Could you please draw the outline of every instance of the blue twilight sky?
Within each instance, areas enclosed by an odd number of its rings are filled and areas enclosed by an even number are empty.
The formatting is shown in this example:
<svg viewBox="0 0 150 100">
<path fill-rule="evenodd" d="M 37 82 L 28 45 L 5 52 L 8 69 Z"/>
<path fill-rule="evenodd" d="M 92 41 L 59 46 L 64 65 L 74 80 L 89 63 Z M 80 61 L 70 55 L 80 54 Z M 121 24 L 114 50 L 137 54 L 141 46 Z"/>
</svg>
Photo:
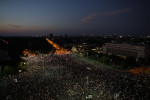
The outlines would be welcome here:
<svg viewBox="0 0 150 100">
<path fill-rule="evenodd" d="M 43 35 L 47 35 L 51 33 L 58 35 L 64 34 L 73 35 L 80 35 L 84 32 L 87 32 L 87 34 L 93 33 L 96 34 L 109 34 L 113 33 L 126 34 L 149 34 L 150 32 L 150 0 L 0 0 L 0 36 L 22 36 L 26 35 L 27 36 L 32 35 L 30 36 Z"/>
</svg>

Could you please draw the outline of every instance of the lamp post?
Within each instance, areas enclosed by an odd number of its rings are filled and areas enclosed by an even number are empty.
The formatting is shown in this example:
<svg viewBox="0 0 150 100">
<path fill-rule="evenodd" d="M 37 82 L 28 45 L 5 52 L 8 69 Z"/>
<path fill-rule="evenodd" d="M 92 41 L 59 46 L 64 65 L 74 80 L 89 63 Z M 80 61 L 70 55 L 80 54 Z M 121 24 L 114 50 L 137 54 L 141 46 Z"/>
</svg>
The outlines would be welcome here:
<svg viewBox="0 0 150 100">
<path fill-rule="evenodd" d="M 87 91 L 88 89 L 89 82 L 88 81 L 89 77 L 87 76 L 86 75 L 87 83 Z"/>
<path fill-rule="evenodd" d="M 45 65 L 45 60 L 47 55 L 44 55 L 43 60 L 43 72 L 45 68 L 44 69 Z"/>
<path fill-rule="evenodd" d="M 87 77 L 86 75 L 87 83 L 86 81 L 87 87 L 87 92 L 86 99 L 91 99 L 92 97 L 93 96 L 88 93 L 90 93 L 89 90 L 89 78 L 88 74 L 89 76 L 89 71 L 93 69 L 89 68 L 91 67 L 87 67 L 88 73 Z"/>
<path fill-rule="evenodd" d="M 87 53 L 87 59 L 88 57 L 88 51 Z"/>
<path fill-rule="evenodd" d="M 89 77 L 87 76 L 86 75 L 87 83 L 86 81 L 87 89 L 86 99 L 88 99 L 88 91 L 89 93 L 88 88 L 89 82 L 88 81 Z"/>
</svg>

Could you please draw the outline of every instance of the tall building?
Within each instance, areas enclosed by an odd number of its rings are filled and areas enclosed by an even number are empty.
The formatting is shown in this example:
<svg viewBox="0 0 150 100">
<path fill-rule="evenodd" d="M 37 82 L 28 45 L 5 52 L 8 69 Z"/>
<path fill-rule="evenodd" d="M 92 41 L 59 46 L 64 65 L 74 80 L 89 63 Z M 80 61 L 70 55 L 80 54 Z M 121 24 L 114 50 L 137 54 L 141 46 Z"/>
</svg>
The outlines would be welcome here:
<svg viewBox="0 0 150 100">
<path fill-rule="evenodd" d="M 146 58 L 150 57 L 150 47 L 146 46 L 140 46 L 125 44 L 119 44 L 109 43 L 105 43 L 105 46 L 103 48 L 103 53 L 106 54 L 113 54 L 119 56 L 133 56 L 137 58 L 143 57 L 141 58 Z"/>
</svg>

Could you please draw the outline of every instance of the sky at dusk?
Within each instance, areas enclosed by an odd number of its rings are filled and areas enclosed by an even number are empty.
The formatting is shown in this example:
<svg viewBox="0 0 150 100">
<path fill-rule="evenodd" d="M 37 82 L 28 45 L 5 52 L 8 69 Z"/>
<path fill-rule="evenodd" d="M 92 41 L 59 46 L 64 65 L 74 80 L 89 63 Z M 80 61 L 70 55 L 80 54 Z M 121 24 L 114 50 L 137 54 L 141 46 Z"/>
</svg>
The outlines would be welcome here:
<svg viewBox="0 0 150 100">
<path fill-rule="evenodd" d="M 47 34 L 52 33 L 55 35 L 67 34 L 70 35 L 82 35 L 83 32 L 98 34 L 112 34 L 116 33 L 123 34 L 150 34 L 150 0 L 0 0 L 0 36 L 28 36 L 45 35 L 49 35 Z"/>
</svg>

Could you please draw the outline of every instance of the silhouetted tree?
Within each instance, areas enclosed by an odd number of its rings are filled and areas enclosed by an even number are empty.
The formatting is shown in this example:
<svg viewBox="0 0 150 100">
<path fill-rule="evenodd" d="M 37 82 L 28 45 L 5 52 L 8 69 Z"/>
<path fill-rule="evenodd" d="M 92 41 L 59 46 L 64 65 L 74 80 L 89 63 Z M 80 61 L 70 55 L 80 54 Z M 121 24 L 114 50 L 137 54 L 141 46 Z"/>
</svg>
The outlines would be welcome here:
<svg viewBox="0 0 150 100">
<path fill-rule="evenodd" d="M 140 66 L 145 65 L 145 59 L 140 57 L 139 59 L 138 57 L 138 60 L 137 65 Z"/>
<path fill-rule="evenodd" d="M 109 58 L 107 55 L 103 55 L 100 59 L 101 62 L 105 64 L 109 64 L 110 59 Z"/>
<path fill-rule="evenodd" d="M 50 39 L 54 38 L 53 37 L 53 33 L 50 33 L 49 36 Z"/>
<path fill-rule="evenodd" d="M 136 65 L 136 58 L 132 56 L 128 56 L 125 60 L 125 66 L 126 68 L 131 67 L 135 67 Z"/>
<path fill-rule="evenodd" d="M 56 49 L 54 47 L 51 51 L 52 54 L 53 52 L 53 55 L 56 51 Z"/>
</svg>

